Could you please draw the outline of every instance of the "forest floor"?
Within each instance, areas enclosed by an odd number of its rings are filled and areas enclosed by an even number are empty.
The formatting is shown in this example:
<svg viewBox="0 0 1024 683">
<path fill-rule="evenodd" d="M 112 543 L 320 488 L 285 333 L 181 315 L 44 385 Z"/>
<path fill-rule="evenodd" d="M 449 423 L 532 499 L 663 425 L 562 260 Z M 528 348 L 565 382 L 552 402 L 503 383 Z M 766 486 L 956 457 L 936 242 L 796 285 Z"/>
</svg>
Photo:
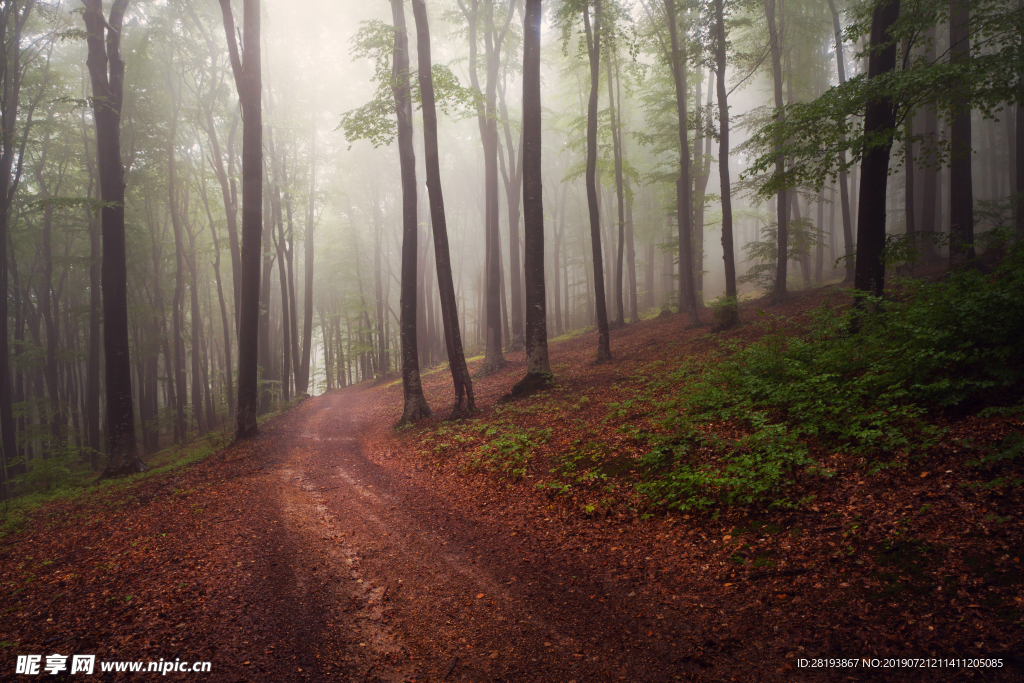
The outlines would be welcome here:
<svg viewBox="0 0 1024 683">
<path fill-rule="evenodd" d="M 474 382 L 480 414 L 467 421 L 447 422 L 451 381 L 445 369 L 425 374 L 425 391 L 438 416 L 412 429 L 392 430 L 401 412 L 401 385 L 354 386 L 308 400 L 266 424 L 259 439 L 168 475 L 58 501 L 37 509 L 21 529 L 0 538 L 0 680 L 15 680 L 15 655 L 96 654 L 98 661 L 211 661 L 211 674 L 168 673 L 169 680 L 252 681 L 613 681 L 1024 680 L 1022 562 L 1024 534 L 1016 490 L 970 486 L 966 443 L 992 441 L 1022 428 L 1019 417 L 940 416 L 950 431 L 924 458 L 875 472 L 838 455 L 828 463 L 837 473 L 797 508 L 727 508 L 686 514 L 657 508 L 637 493 L 633 462 L 645 446 L 630 425 L 659 429 L 645 407 L 628 403 L 653 378 L 694 359 L 712 361 L 723 339 L 749 340 L 765 332 L 758 302 L 744 305 L 742 327 L 724 334 L 688 328 L 680 315 L 646 321 L 612 332 L 613 363 L 592 365 L 597 336 L 592 332 L 551 343 L 555 388 L 513 403 L 498 402 L 526 368 L 522 352 L 509 354 L 507 369 Z M 834 290 L 799 293 L 769 314 L 796 321 Z M 856 660 L 856 668 L 811 668 L 817 658 Z M 1001 659 L 1002 668 L 978 667 L 976 660 Z M 587 464 L 572 461 L 576 452 L 587 452 Z M 140 677 L 107 673 L 102 680 Z"/>
</svg>

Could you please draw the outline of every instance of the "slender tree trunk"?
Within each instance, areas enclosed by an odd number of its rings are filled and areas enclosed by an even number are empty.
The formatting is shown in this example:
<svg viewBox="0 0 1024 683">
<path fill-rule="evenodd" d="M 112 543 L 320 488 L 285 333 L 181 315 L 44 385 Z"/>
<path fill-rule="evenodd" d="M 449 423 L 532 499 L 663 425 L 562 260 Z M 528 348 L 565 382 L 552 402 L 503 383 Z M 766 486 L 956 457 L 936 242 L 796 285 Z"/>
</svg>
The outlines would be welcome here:
<svg viewBox="0 0 1024 683">
<path fill-rule="evenodd" d="M 867 102 L 864 126 L 865 135 L 871 137 L 885 136 L 883 140 L 865 144 L 859 200 L 855 288 L 881 297 L 884 287 L 884 265 L 883 255 L 886 231 L 886 193 L 889 161 L 895 120 L 895 110 L 892 102 L 885 98 Z M 877 78 L 896 67 L 896 42 L 887 35 L 899 16 L 900 0 L 883 0 L 873 10 L 871 36 L 871 55 L 869 60 L 868 79 Z"/>
<path fill-rule="evenodd" d="M 220 0 L 232 68 L 243 116 L 242 174 L 242 242 L 240 251 L 241 271 L 238 335 L 238 395 L 235 432 L 236 442 L 258 435 L 257 412 L 259 403 L 258 380 L 258 339 L 261 243 L 262 233 L 262 132 L 260 42 L 260 0 L 243 0 L 243 56 L 238 53 L 230 0 Z"/>
<path fill-rule="evenodd" d="M 189 242 L 189 266 L 191 282 L 190 287 L 190 308 L 191 356 L 190 356 L 192 380 L 191 394 L 194 418 L 197 428 L 197 436 L 201 438 L 206 435 L 209 429 L 208 421 L 204 413 L 204 392 L 205 380 L 203 376 L 203 365 L 201 331 L 203 324 L 199 301 L 198 290 L 199 282 L 197 265 L 195 261 L 196 252 L 194 234 L 190 228 L 188 232 Z"/>
<path fill-rule="evenodd" d="M 217 288 L 218 300 L 221 315 L 224 340 L 224 371 L 226 395 L 229 415 L 235 415 L 235 399 L 233 386 L 232 369 L 231 327 L 229 321 L 222 283 L 221 262 L 221 246 L 204 184 L 200 184 L 201 194 L 206 212 L 214 246 L 214 260 L 213 264 Z"/>
<path fill-rule="evenodd" d="M 680 313 L 688 312 L 691 326 L 697 326 L 701 323 L 698 316 L 694 274 L 693 235 L 693 214 L 691 188 L 691 152 L 689 144 L 688 129 L 686 67 L 686 56 L 685 41 L 681 41 L 678 33 L 675 0 L 665 0 L 665 8 L 670 37 L 670 64 L 675 88 L 678 125 L 680 174 L 676 190 L 680 272 L 679 283 L 679 297 Z"/>
<path fill-rule="evenodd" d="M 101 0 L 85 0 L 84 17 L 88 34 L 88 64 L 92 86 L 94 120 L 96 125 L 98 160 L 101 195 L 105 203 L 102 212 L 103 252 L 102 272 L 108 451 L 108 461 L 104 475 L 111 476 L 146 469 L 137 453 L 132 393 L 128 315 L 127 270 L 124 219 L 125 180 L 120 151 L 120 112 L 123 92 L 124 64 L 120 51 L 122 21 L 129 0 L 115 0 L 108 19 L 104 21 Z"/>
<path fill-rule="evenodd" d="M 852 283 L 854 276 L 854 244 L 850 200 L 849 183 L 846 167 L 846 152 L 844 148 L 839 152 L 840 157 L 839 180 L 844 237 L 845 268 L 846 274 L 844 281 Z M 844 48 L 842 38 L 842 30 L 839 13 L 834 0 L 828 0 L 832 18 L 835 43 L 835 51 L 838 77 L 840 86 L 846 83 Z M 845 136 L 840 138 L 840 144 L 844 144 Z"/>
<path fill-rule="evenodd" d="M 954 268 L 963 267 L 975 260 L 973 217 L 972 144 L 971 100 L 965 96 L 957 99 L 952 111 L 950 153 L 950 266 Z M 950 61 L 967 66 L 971 58 L 969 36 L 970 13 L 968 0 L 950 0 Z"/>
<path fill-rule="evenodd" d="M 587 130 L 586 184 L 593 258 L 594 286 L 598 332 L 597 363 L 611 360 L 609 324 L 606 305 L 599 208 L 596 183 L 597 147 L 597 112 L 600 72 L 601 7 L 601 0 L 594 0 L 594 25 L 591 31 L 590 12 L 589 7 L 584 8 L 583 17 L 587 38 L 591 77 L 591 86 L 588 105 Z"/>
<path fill-rule="evenodd" d="M 417 32 L 418 64 L 424 126 L 424 148 L 427 185 L 443 328 L 449 366 L 453 380 L 455 399 L 452 414 L 456 416 L 474 412 L 475 408 L 471 377 L 465 360 L 455 292 L 453 281 L 443 196 L 440 178 L 437 126 L 431 65 L 429 28 L 425 2 L 421 0 L 413 0 L 412 4 Z M 379 253 L 374 257 L 379 259 Z"/>
<path fill-rule="evenodd" d="M 777 195 L 777 264 L 772 296 L 776 302 L 782 301 L 787 293 L 788 243 L 788 190 L 780 189 Z M 781 57 L 781 38 L 775 16 L 776 0 L 764 0 L 764 4 L 769 31 L 776 114 L 777 121 L 781 122 L 784 118 L 783 79 Z M 775 159 L 776 174 L 781 177 L 785 171 L 785 159 L 780 152 Z"/>
<path fill-rule="evenodd" d="M 910 257 L 907 264 L 910 273 L 912 274 L 917 257 L 916 220 L 914 187 L 915 179 L 915 159 L 912 139 L 913 135 L 912 119 L 908 118 L 906 124 L 906 136 L 904 145 L 905 155 L 904 165 L 905 169 L 905 230 L 907 237 Z"/>
<path fill-rule="evenodd" d="M 100 428 L 100 385 L 101 321 L 101 298 L 100 271 L 102 258 L 101 251 L 101 226 L 94 211 L 90 210 L 88 219 L 90 243 L 90 260 L 89 267 L 90 289 L 90 302 L 88 356 L 86 370 L 86 384 L 84 401 L 85 417 L 86 444 L 91 453 L 90 460 L 94 461 L 102 448 Z"/>
<path fill-rule="evenodd" d="M 719 169 L 722 210 L 722 241 L 726 290 L 726 307 L 725 314 L 720 322 L 721 327 L 731 327 L 738 321 L 738 313 L 736 300 L 737 292 L 733 233 L 733 223 L 729 158 L 730 147 L 729 136 L 729 112 L 727 100 L 726 75 L 726 39 L 723 4 L 723 0 L 715 0 L 715 8 L 717 95 L 719 110 Z"/>
<path fill-rule="evenodd" d="M 316 171 L 316 130 L 314 126 L 310 155 L 310 178 L 306 214 L 306 228 L 304 236 L 304 260 L 303 331 L 301 364 L 296 383 L 296 392 L 301 395 L 310 393 L 310 365 L 312 338 L 313 314 L 314 254 Z"/>
<path fill-rule="evenodd" d="M 623 291 L 623 276 L 625 256 L 625 209 L 624 202 L 622 145 L 621 132 L 615 102 L 615 91 L 612 73 L 611 57 L 606 62 L 611 129 L 613 146 L 618 221 L 617 226 L 617 247 L 614 290 L 616 313 L 615 326 L 620 327 L 625 326 L 625 307 Z M 618 49 L 613 45 L 612 50 Z"/>
<path fill-rule="evenodd" d="M 1015 125 L 1015 141 L 1013 146 L 1015 183 L 1013 190 L 1016 196 L 1015 201 L 1015 226 L 1018 239 L 1024 238 L 1024 106 L 1024 67 L 1019 67 L 1018 74 L 1018 103 L 1016 108 Z M 1017 6 L 1018 12 L 1024 12 L 1024 0 L 1018 0 Z M 1024 47 L 1024 27 L 1019 38 L 1020 44 Z"/>
<path fill-rule="evenodd" d="M 176 405 L 176 422 L 178 432 L 183 443 L 188 441 L 188 431 L 185 414 L 186 390 L 187 383 L 186 378 L 184 341 L 182 334 L 182 315 L 184 288 L 184 247 L 176 184 L 175 142 L 178 111 L 177 100 L 175 100 L 167 146 L 168 156 L 168 184 L 169 210 L 173 230 L 175 249 L 175 286 L 172 302 L 172 342 L 174 353 L 174 370 L 175 382 L 179 389 L 179 400 Z M 194 412 L 198 406 L 193 405 Z"/>
<path fill-rule="evenodd" d="M 391 0 L 392 12 L 395 30 L 392 84 L 398 122 L 399 157 L 401 170 L 403 205 L 403 232 L 401 286 L 401 329 L 404 408 L 399 425 L 411 424 L 430 415 L 430 409 L 423 394 L 420 377 L 416 335 L 417 293 L 417 196 L 411 100 L 409 81 L 409 54 L 404 11 L 402 0 Z"/>
</svg>

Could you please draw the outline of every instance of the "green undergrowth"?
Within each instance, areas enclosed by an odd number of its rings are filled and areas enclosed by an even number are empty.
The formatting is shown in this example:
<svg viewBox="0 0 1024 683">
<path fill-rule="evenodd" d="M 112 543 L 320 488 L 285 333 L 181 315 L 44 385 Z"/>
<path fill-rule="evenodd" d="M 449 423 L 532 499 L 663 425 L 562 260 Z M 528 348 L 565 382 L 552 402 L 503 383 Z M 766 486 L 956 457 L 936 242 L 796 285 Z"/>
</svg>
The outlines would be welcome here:
<svg viewBox="0 0 1024 683">
<path fill-rule="evenodd" d="M 993 271 L 965 270 L 938 282 L 903 281 L 893 288 L 897 295 L 883 300 L 865 297 L 852 307 L 849 301 L 828 301 L 810 314 L 809 322 L 798 326 L 761 312 L 764 334 L 756 343 L 722 342 L 717 359 L 705 367 L 690 363 L 653 384 L 652 390 L 668 396 L 658 404 L 665 432 L 641 461 L 644 480 L 637 486 L 655 505 L 686 510 L 722 504 L 763 504 L 788 507 L 799 503 L 790 491 L 797 479 L 806 475 L 828 476 L 831 472 L 819 466 L 811 453 L 844 453 L 858 456 L 868 468 L 889 467 L 925 453 L 944 433 L 934 418 L 943 411 L 973 412 L 987 404 L 1018 401 L 1024 368 L 1024 259 L 1020 249 L 1013 249 Z M 1016 459 L 1021 451 L 1020 440 L 1008 443 L 988 458 Z"/>
<path fill-rule="evenodd" d="M 144 458 L 149 468 L 145 472 L 121 478 L 96 480 L 99 474 L 90 470 L 71 471 L 70 475 L 46 489 L 24 494 L 0 503 L 0 538 L 23 531 L 31 516 L 42 507 L 56 502 L 75 503 L 84 497 L 99 494 L 102 499 L 130 497 L 133 489 L 155 478 L 161 478 L 206 459 L 223 449 L 230 441 L 229 435 L 221 432 L 211 432 L 207 437 L 183 446 L 172 446 Z M 53 469 L 44 461 L 40 461 L 43 470 Z M 66 463 L 61 467 L 74 467 Z"/>
</svg>

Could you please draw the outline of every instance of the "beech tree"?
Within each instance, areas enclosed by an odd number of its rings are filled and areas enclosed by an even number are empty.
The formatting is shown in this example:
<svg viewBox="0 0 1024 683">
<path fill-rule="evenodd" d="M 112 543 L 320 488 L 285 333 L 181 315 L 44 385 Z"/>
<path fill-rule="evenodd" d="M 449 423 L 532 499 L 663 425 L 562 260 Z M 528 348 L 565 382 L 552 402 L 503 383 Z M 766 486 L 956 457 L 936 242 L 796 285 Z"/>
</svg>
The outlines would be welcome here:
<svg viewBox="0 0 1024 683">
<path fill-rule="evenodd" d="M 258 330 L 260 311 L 260 264 L 262 247 L 263 213 L 262 179 L 263 175 L 260 40 L 260 0 L 243 0 L 243 50 L 239 55 L 230 0 L 220 0 L 231 65 L 242 112 L 243 126 L 242 157 L 242 218 L 240 260 L 241 271 L 238 306 L 238 393 L 235 422 L 235 440 L 247 439 L 258 435 L 257 415 L 259 407 L 258 363 Z"/>
<path fill-rule="evenodd" d="M 524 261 L 526 294 L 526 342 L 527 364 L 526 375 L 512 390 L 513 396 L 545 387 L 553 380 L 549 361 L 547 339 L 545 274 L 544 263 L 544 208 L 543 201 L 541 125 L 542 121 L 540 65 L 540 29 L 542 14 L 541 0 L 527 0 L 524 15 L 523 65 L 523 193 L 525 245 Z"/>
<path fill-rule="evenodd" d="M 430 36 L 425 1 L 413 0 L 412 4 L 417 31 L 418 72 L 421 92 L 424 127 L 424 147 L 432 229 L 443 325 L 449 365 L 453 379 L 455 398 L 452 414 L 456 416 L 475 412 L 472 382 L 465 360 L 450 259 L 447 227 L 441 183 L 437 139 L 437 122 L 430 52 Z"/>
<path fill-rule="evenodd" d="M 394 29 L 394 44 L 391 86 L 394 95 L 402 189 L 402 217 L 401 320 L 402 368 L 404 407 L 399 425 L 411 424 L 432 414 L 423 394 L 420 376 L 417 342 L 417 194 L 412 122 L 412 102 L 409 83 L 409 54 L 403 0 L 391 0 Z"/>
<path fill-rule="evenodd" d="M 88 35 L 88 66 L 92 87 L 92 108 L 96 127 L 97 157 L 101 198 L 103 260 L 101 270 L 103 298 L 103 321 L 108 457 L 105 475 L 110 476 L 145 470 L 145 466 L 138 457 L 136 444 L 128 327 L 128 292 L 124 213 L 125 185 L 120 146 L 120 122 L 125 66 L 120 51 L 122 23 L 129 0 L 114 0 L 108 19 L 103 17 L 102 0 L 83 0 L 85 7 L 84 18 Z"/>
</svg>

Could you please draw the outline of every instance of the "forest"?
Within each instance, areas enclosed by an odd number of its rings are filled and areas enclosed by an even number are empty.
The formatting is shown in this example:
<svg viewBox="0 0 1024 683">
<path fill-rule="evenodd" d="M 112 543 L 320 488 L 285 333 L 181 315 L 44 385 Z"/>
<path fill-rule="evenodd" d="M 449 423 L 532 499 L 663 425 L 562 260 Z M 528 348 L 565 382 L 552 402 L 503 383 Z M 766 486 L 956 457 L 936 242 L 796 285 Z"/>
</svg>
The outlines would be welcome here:
<svg viewBox="0 0 1024 683">
<path fill-rule="evenodd" d="M 837 680 L 891 657 L 892 680 L 914 680 L 917 665 L 943 679 L 1024 677 L 1024 529 L 1020 517 L 1024 424 L 1024 3 L 1002 0 L 399 0 L 374 3 L 262 0 L 0 0 L 0 610 L 0 650 L 18 675 L 43 672 L 50 651 L 98 653 L 104 662 L 194 660 L 219 680 L 783 680 Z M 94 629 L 59 598 L 77 598 L 105 623 Z"/>
</svg>

